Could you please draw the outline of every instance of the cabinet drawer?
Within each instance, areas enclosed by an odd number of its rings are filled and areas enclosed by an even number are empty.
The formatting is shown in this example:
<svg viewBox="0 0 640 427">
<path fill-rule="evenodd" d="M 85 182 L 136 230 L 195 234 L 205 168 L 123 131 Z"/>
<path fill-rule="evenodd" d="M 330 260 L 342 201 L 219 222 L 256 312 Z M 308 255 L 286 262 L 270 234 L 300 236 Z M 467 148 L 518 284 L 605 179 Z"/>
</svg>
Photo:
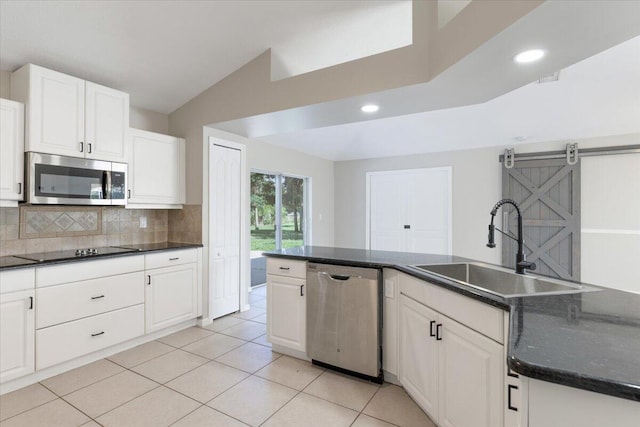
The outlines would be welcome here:
<svg viewBox="0 0 640 427">
<path fill-rule="evenodd" d="M 123 256 L 115 258 L 88 261 L 84 260 L 72 263 L 68 263 L 52 266 L 40 267 L 36 269 L 36 286 L 41 287 L 111 276 L 144 270 L 144 255 L 134 255 L 132 256 Z"/>
<path fill-rule="evenodd" d="M 276 275 L 306 279 L 306 273 L 307 261 L 299 261 L 281 258 L 267 258 L 267 274 L 272 274 Z"/>
<path fill-rule="evenodd" d="M 37 289 L 36 294 L 37 328 L 42 328 L 130 306 L 144 302 L 144 273 L 141 271 L 133 273 L 60 285 Z"/>
<path fill-rule="evenodd" d="M 27 268 L 25 269 L 16 269 L 0 271 L 0 293 L 14 292 L 24 290 L 33 289 L 35 285 L 35 268 Z"/>
<path fill-rule="evenodd" d="M 54 326 L 36 331 L 36 369 L 42 369 L 114 345 L 144 334 L 144 304 L 135 306 Z"/>
<path fill-rule="evenodd" d="M 194 249 L 188 249 L 172 251 L 163 251 L 151 254 L 145 255 L 145 269 L 150 269 L 166 267 L 183 264 L 197 262 L 197 249 L 193 248 Z"/>
</svg>

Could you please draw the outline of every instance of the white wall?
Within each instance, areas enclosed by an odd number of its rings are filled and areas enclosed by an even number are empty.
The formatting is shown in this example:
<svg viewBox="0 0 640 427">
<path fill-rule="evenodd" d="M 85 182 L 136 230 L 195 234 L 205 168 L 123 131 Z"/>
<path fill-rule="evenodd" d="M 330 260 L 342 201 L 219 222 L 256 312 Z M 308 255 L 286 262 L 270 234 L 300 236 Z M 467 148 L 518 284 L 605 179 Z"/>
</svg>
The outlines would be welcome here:
<svg viewBox="0 0 640 427">
<path fill-rule="evenodd" d="M 365 248 L 365 173 L 371 171 L 375 171 L 443 166 L 453 166 L 453 254 L 499 264 L 501 259 L 501 251 L 499 246 L 494 249 L 487 248 L 487 228 L 490 218 L 489 213 L 495 202 L 501 198 L 501 188 L 502 164 L 498 162 L 498 157 L 507 147 L 495 147 L 482 149 L 446 152 L 378 159 L 335 162 L 335 245 L 341 247 Z M 577 140 L 580 148 L 640 144 L 640 134 L 633 134 Z M 519 145 L 515 147 L 516 153 L 562 150 L 568 141 L 552 141 Z"/>
</svg>

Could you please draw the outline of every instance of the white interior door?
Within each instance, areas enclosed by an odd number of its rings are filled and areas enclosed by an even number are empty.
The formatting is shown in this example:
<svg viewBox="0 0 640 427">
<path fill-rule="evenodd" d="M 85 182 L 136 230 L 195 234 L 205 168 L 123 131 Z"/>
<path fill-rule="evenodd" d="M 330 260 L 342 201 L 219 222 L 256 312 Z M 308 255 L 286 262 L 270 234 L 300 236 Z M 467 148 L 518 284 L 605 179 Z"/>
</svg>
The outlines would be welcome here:
<svg viewBox="0 0 640 427">
<path fill-rule="evenodd" d="M 211 228 L 210 233 L 210 314 L 213 319 L 240 310 L 240 278 L 241 208 L 241 151 L 230 147 L 213 144 L 210 151 L 211 182 L 210 197 Z"/>
<path fill-rule="evenodd" d="M 425 169 L 376 172 L 368 174 L 367 212 L 369 248 L 373 250 L 381 250 L 441 254 L 451 254 L 451 205 L 452 201 L 451 166 Z"/>
</svg>

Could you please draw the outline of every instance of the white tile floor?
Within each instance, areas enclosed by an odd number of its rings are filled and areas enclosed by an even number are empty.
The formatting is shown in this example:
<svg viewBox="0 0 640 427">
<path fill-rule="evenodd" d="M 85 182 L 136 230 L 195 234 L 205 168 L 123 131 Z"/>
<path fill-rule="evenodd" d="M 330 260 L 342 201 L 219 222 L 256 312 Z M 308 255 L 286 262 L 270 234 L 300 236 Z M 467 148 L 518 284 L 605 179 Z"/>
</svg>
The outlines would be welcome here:
<svg viewBox="0 0 640 427">
<path fill-rule="evenodd" d="M 431 421 L 407 395 L 402 388 L 390 384 L 378 385 L 319 368 L 307 362 L 272 352 L 265 338 L 265 288 L 257 288 L 249 295 L 253 310 L 218 319 L 206 328 L 192 327 L 13 392 L 0 396 L 0 425 L 4 427 L 25 426 L 175 426 L 187 427 L 210 426 L 352 426 L 362 427 L 405 426 L 435 427 Z"/>
</svg>

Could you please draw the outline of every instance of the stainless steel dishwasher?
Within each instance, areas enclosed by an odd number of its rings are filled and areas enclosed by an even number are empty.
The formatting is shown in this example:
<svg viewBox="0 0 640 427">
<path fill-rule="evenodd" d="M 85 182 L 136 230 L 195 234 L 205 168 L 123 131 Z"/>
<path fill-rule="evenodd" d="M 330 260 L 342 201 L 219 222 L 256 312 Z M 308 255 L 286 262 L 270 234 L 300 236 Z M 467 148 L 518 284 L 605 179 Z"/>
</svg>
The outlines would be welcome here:
<svg viewBox="0 0 640 427">
<path fill-rule="evenodd" d="M 307 353 L 314 364 L 333 369 L 378 382 L 382 382 L 383 378 L 381 366 L 382 351 L 381 342 L 382 313 L 381 308 L 381 270 L 373 269 L 314 263 L 309 263 L 307 269 Z"/>
</svg>

